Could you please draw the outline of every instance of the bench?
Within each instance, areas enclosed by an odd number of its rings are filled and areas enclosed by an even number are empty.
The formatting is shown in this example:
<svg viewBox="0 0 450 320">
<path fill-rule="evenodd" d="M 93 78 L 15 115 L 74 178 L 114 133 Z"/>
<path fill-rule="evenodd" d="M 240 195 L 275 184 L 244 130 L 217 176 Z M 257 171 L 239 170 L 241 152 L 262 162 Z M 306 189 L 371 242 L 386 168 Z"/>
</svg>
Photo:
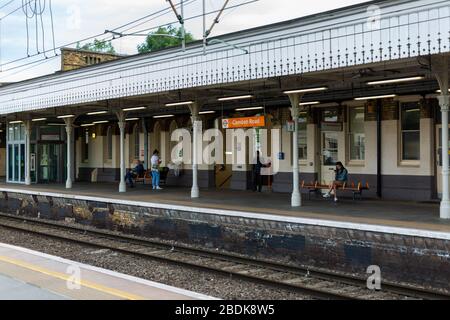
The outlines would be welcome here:
<svg viewBox="0 0 450 320">
<path fill-rule="evenodd" d="M 148 181 L 149 181 L 151 185 L 152 181 L 152 179 L 151 170 L 146 170 L 143 176 L 139 177 L 138 176 L 135 180 L 136 183 L 142 182 L 144 185 Z"/>
<path fill-rule="evenodd" d="M 357 185 L 352 181 L 351 183 L 346 183 L 342 186 L 337 188 L 337 191 L 345 191 L 353 193 L 353 200 L 357 200 L 358 195 L 360 200 L 362 200 L 362 195 L 363 191 L 370 190 L 369 183 L 363 184 L 359 181 Z M 330 186 L 321 184 L 317 181 L 308 183 L 302 180 L 301 188 L 308 191 L 308 196 L 310 201 L 311 197 L 311 193 L 317 193 L 322 190 L 329 190 Z"/>
<path fill-rule="evenodd" d="M 150 170 L 146 170 L 144 175 L 135 179 L 135 182 L 138 183 L 142 182 L 144 184 L 152 184 L 152 170 L 148 169 Z M 160 184 L 161 184 L 165 185 L 166 183 L 167 177 L 170 170 L 170 169 L 166 167 L 162 167 L 160 171 Z"/>
<path fill-rule="evenodd" d="M 353 200 L 356 200 L 357 196 L 359 196 L 359 199 L 362 200 L 362 195 L 363 191 L 370 190 L 369 184 L 367 182 L 364 186 L 360 181 L 356 186 L 354 182 L 345 184 L 344 185 L 340 190 L 344 191 L 348 191 L 353 193 Z"/>
</svg>

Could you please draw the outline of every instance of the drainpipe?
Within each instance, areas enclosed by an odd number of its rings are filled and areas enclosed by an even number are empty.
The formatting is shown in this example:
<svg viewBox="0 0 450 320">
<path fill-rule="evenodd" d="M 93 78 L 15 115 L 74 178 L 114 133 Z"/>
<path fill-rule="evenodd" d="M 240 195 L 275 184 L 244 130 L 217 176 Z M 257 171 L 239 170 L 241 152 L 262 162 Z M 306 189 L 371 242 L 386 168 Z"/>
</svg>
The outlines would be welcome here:
<svg viewBox="0 0 450 320">
<path fill-rule="evenodd" d="M 31 142 L 30 144 L 31 136 L 31 121 L 26 119 L 25 124 L 25 153 L 26 151 L 25 158 L 25 183 L 27 186 L 31 185 Z"/>
<path fill-rule="evenodd" d="M 382 120 L 382 100 L 378 99 L 380 100 L 377 100 L 377 133 L 377 196 L 382 199 L 382 138 L 381 134 Z"/>
<path fill-rule="evenodd" d="M 144 133 L 144 159 L 145 169 L 150 169 L 149 163 L 148 148 L 149 147 L 148 140 L 148 133 L 147 128 L 144 117 L 142 120 L 143 131 Z"/>
</svg>

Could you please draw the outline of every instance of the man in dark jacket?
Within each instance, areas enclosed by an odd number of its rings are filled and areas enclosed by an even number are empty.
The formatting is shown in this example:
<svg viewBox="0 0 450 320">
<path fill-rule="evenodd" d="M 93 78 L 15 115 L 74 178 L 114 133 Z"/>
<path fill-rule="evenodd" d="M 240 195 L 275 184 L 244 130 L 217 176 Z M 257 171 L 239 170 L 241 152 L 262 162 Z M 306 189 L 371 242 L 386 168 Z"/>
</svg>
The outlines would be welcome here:
<svg viewBox="0 0 450 320">
<path fill-rule="evenodd" d="M 262 192 L 262 179 L 261 172 L 262 168 L 266 168 L 271 166 L 270 165 L 266 165 L 261 162 L 260 151 L 257 151 L 256 159 L 254 161 L 252 173 L 253 189 L 254 192 L 259 191 L 257 192 Z"/>
</svg>

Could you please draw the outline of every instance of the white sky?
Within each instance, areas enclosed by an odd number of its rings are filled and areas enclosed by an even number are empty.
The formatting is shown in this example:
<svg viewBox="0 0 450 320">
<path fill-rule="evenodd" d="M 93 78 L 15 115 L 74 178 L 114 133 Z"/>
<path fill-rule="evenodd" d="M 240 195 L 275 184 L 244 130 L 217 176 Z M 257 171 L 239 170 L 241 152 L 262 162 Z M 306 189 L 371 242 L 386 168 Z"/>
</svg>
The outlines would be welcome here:
<svg viewBox="0 0 450 320">
<path fill-rule="evenodd" d="M 168 4 L 165 0 L 52 0 L 53 8 L 56 47 L 64 45 L 84 38 L 103 33 L 105 29 L 112 29 L 159 10 L 167 8 Z M 365 2 L 360 0 L 317 0 L 313 1 L 299 0 L 260 0 L 258 1 L 226 12 L 212 34 L 217 35 L 291 19 L 355 4 Z M 54 58 L 44 63 L 16 69 L 9 69 L 32 61 L 41 60 L 42 56 L 6 65 L 7 62 L 22 58 L 27 56 L 26 15 L 20 10 L 2 19 L 7 14 L 23 5 L 21 0 L 17 0 L 0 10 L 0 18 L 1 34 L 0 41 L 2 68 L 0 75 L 0 82 L 6 82 L 17 81 L 57 71 L 60 67 L 60 62 L 58 58 Z M 136 45 L 144 41 L 144 37 L 127 37 L 113 42 L 117 51 L 126 54 L 136 53 Z M 43 16 L 45 41 L 42 41 L 42 34 L 40 30 L 38 43 L 41 49 L 44 43 L 46 49 L 50 49 L 52 45 L 52 34 L 48 5 Z M 153 27 L 176 20 L 173 14 L 167 14 L 130 30 L 135 31 Z M 186 28 L 194 34 L 196 38 L 201 38 L 201 32 L 202 28 L 201 19 L 186 21 Z M 200 14 L 202 0 L 183 0 L 194 2 L 186 7 L 185 16 L 188 17 Z M 30 54 L 36 54 L 35 20 L 29 20 Z M 207 11 L 218 10 L 225 0 L 206 0 Z M 248 1 L 249 0 L 231 0 L 229 6 Z M 208 27 L 212 22 L 213 16 L 209 16 L 207 20 Z M 0 8 L 8 2 L 8 0 L 0 0 Z"/>
</svg>

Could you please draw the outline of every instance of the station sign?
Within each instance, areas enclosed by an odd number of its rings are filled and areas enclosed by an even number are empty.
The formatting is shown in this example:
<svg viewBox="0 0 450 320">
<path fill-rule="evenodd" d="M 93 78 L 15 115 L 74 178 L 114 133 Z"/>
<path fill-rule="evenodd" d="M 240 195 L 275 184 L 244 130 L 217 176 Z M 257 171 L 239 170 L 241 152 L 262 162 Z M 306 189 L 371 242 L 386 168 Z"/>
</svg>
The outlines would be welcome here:
<svg viewBox="0 0 450 320">
<path fill-rule="evenodd" d="M 256 116 L 254 117 L 232 118 L 222 120 L 222 127 L 225 129 L 249 128 L 261 127 L 265 127 L 265 116 Z"/>
</svg>

